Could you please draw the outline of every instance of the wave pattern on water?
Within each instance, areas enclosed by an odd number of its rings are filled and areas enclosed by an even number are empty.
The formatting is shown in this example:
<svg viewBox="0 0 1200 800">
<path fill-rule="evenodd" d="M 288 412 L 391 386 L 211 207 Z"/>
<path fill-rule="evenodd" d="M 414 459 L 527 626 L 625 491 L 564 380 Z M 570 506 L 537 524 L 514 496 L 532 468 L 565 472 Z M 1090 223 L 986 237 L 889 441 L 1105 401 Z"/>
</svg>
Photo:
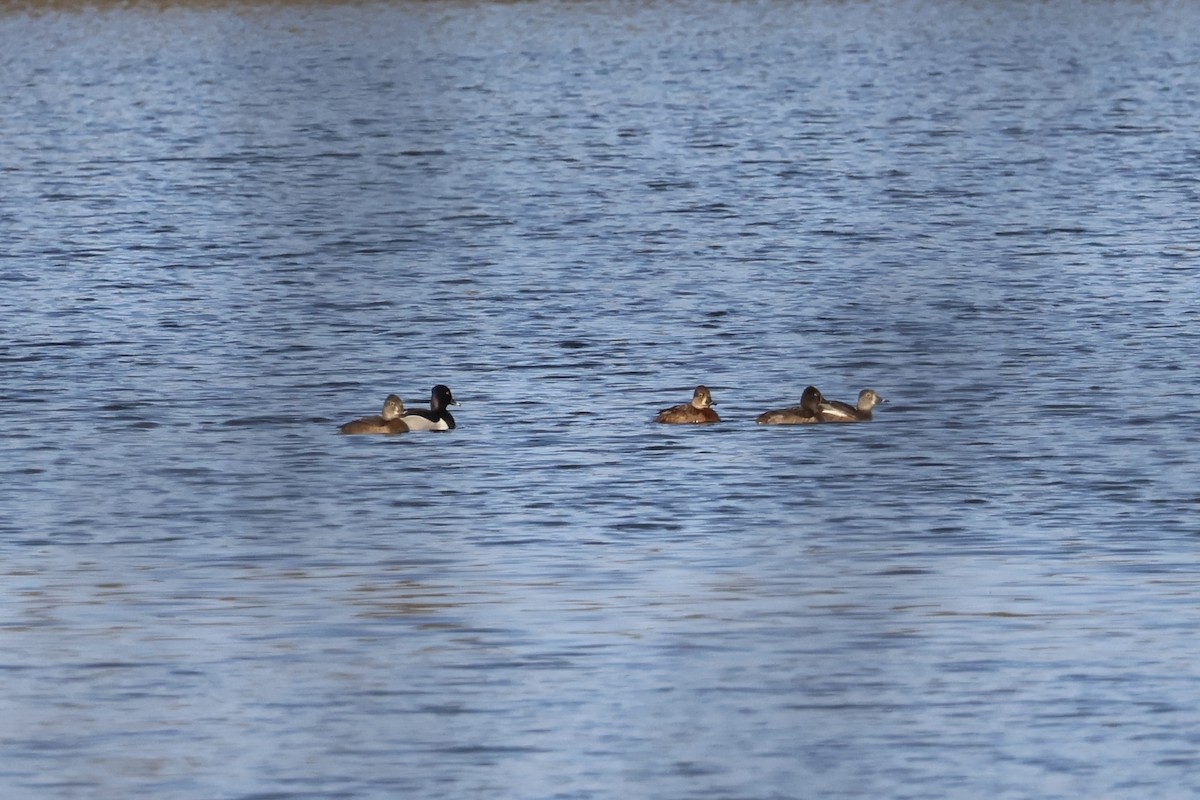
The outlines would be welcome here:
<svg viewBox="0 0 1200 800">
<path fill-rule="evenodd" d="M 1195 538 L 1200 322 L 1196 296 L 1197 10 L 1187 3 L 686 3 L 308 3 L 8 4 L 1 9 L 0 314 L 0 550 L 7 601 L 0 623 L 0 786 L 6 796 L 322 797 L 1141 796 L 1196 794 Z M 421 407 L 439 382 L 463 402 L 453 433 L 340 438 L 338 424 L 376 410 L 390 391 Z M 796 403 L 808 383 L 841 400 L 869 385 L 891 399 L 868 425 L 755 426 L 759 411 Z M 683 429 L 651 423 L 655 410 L 685 400 L 699 381 L 712 388 L 723 422 Z"/>
</svg>

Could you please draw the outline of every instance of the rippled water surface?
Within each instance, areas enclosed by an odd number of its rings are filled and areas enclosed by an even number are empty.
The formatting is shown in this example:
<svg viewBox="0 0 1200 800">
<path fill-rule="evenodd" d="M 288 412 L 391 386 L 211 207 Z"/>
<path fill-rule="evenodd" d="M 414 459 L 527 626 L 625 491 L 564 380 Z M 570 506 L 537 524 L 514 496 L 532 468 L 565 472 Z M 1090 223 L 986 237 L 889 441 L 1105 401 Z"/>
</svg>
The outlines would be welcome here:
<svg viewBox="0 0 1200 800">
<path fill-rule="evenodd" d="M 6 7 L 0 17 L 0 562 L 0 794 L 6 797 L 397 798 L 1195 797 L 1200 791 L 1200 518 L 1200 268 L 1200 7 L 1181 2 L 550 2 Z M 454 388 L 458 430 L 387 438 L 337 436 L 340 422 L 376 411 L 391 391 L 420 406 L 436 382 Z M 759 427 L 758 412 L 795 403 L 808 383 L 846 400 L 868 385 L 892 400 L 864 425 Z M 705 428 L 654 426 L 656 410 L 686 400 L 699 381 L 711 386 L 724 421 Z"/>
</svg>

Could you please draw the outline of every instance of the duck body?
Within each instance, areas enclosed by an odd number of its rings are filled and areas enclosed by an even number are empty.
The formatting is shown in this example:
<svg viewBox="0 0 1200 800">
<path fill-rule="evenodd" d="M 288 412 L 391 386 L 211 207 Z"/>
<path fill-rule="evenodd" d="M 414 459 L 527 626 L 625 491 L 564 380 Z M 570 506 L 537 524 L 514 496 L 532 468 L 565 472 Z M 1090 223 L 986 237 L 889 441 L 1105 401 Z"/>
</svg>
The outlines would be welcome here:
<svg viewBox="0 0 1200 800">
<path fill-rule="evenodd" d="M 694 391 L 692 400 L 688 403 L 677 405 L 660 411 L 655 418 L 655 422 L 666 424 L 697 424 L 714 423 L 720 421 L 719 415 L 711 408 L 716 404 L 712 399 L 710 390 L 703 385 L 698 385 Z"/>
<path fill-rule="evenodd" d="M 406 432 L 410 429 L 402 419 L 385 420 L 381 417 L 375 416 L 352 421 L 341 426 L 339 430 L 341 434 L 350 435 L 373 434 L 398 434 Z"/>
<path fill-rule="evenodd" d="M 823 399 L 819 390 L 812 386 L 808 386 L 803 392 L 800 405 L 765 412 L 758 416 L 756 420 L 757 424 L 789 425 L 794 424 L 813 424 L 821 421 L 820 409 Z"/>
<path fill-rule="evenodd" d="M 408 429 L 413 431 L 424 430 L 434 430 L 441 431 L 454 429 L 456 425 L 454 418 L 447 409 L 451 405 L 460 405 L 453 397 L 450 390 L 447 386 L 439 384 L 434 386 L 431 392 L 430 410 L 418 409 L 410 410 L 405 413 L 401 419 L 407 425 Z"/>
<path fill-rule="evenodd" d="M 819 414 L 822 422 L 849 422 L 870 421 L 873 417 L 872 411 L 875 405 L 888 402 L 884 398 L 871 389 L 863 389 L 859 394 L 856 405 L 852 406 L 847 403 L 839 401 L 822 401 L 819 406 Z"/>
<path fill-rule="evenodd" d="M 404 411 L 403 401 L 395 394 L 388 396 L 383 405 L 381 415 L 361 418 L 344 424 L 339 428 L 339 433 L 349 435 L 372 434 L 398 434 L 408 431 L 410 427 L 403 421 Z"/>
</svg>

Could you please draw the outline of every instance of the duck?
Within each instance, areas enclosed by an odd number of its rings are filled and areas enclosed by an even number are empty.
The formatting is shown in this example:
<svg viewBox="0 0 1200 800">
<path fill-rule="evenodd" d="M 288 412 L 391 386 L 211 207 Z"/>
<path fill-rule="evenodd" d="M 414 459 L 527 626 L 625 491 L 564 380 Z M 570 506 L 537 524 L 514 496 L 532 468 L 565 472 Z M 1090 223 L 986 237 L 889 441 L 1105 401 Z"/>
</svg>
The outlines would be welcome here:
<svg viewBox="0 0 1200 800">
<path fill-rule="evenodd" d="M 421 409 L 411 410 L 405 413 L 402 418 L 410 431 L 427 430 L 434 430 L 441 431 L 454 429 L 456 425 L 453 417 L 446 408 L 450 405 L 457 406 L 461 404 L 453 398 L 451 391 L 447 386 L 440 384 L 433 386 L 431 393 L 430 410 Z"/>
<path fill-rule="evenodd" d="M 757 417 L 756 424 L 808 424 L 820 422 L 820 407 L 823 401 L 821 393 L 816 387 L 808 386 L 802 393 L 800 405 L 765 412 Z"/>
<path fill-rule="evenodd" d="M 655 422 L 667 424 L 698 424 L 719 422 L 719 416 L 711 407 L 717 404 L 712 400 L 711 391 L 705 385 L 698 385 L 694 391 L 692 399 L 689 403 L 681 404 L 662 410 L 655 416 Z"/>
<path fill-rule="evenodd" d="M 888 401 L 873 390 L 868 388 L 860 392 L 855 406 L 839 401 L 824 401 L 819 404 L 819 415 L 822 422 L 847 422 L 870 421 L 872 417 L 872 410 L 876 404 L 884 404 Z"/>
<path fill-rule="evenodd" d="M 339 433 L 348 435 L 363 434 L 398 434 L 408 431 L 409 427 L 402 419 L 405 412 L 403 402 L 396 394 L 390 394 L 385 400 L 382 408 L 381 415 L 361 418 L 344 424 L 339 428 Z"/>
</svg>

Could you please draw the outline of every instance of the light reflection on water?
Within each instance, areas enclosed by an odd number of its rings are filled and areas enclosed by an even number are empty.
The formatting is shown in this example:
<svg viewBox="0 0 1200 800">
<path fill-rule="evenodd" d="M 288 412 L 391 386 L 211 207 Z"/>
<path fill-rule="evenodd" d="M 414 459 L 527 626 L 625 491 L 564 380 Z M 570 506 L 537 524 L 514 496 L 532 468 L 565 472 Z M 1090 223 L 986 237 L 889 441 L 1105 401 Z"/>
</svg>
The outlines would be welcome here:
<svg viewBox="0 0 1200 800">
<path fill-rule="evenodd" d="M 1164 796 L 1195 793 L 1194 553 L 1196 325 L 1193 148 L 1196 90 L 1193 9 L 1183 4 L 993 7 L 697 4 L 424 4 L 115 9 L 0 17 L 6 204 L 0 210 L 0 311 L 10 333 L 0 345 L 0 534 L 7 602 L 0 630 L 0 785 L 15 795 L 558 797 Z M 382 439 L 337 437 L 337 423 L 375 410 L 389 391 L 417 406 L 443 381 L 463 403 L 456 432 Z M 845 399 L 869 384 L 893 400 L 870 425 L 767 428 L 752 424 L 760 410 L 795 402 L 808 382 Z M 697 430 L 653 426 L 654 410 L 687 399 L 698 380 L 712 387 L 724 422 Z"/>
</svg>

